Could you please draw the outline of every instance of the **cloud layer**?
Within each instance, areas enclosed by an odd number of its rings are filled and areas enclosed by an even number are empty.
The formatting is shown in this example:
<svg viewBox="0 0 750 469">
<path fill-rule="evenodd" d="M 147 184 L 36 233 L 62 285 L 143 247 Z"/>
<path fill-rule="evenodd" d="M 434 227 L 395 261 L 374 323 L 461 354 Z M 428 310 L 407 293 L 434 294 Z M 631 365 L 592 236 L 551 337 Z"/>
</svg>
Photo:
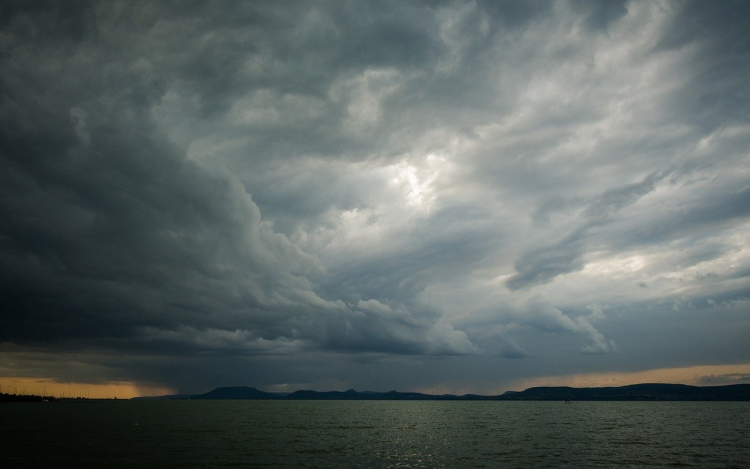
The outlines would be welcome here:
<svg viewBox="0 0 750 469">
<path fill-rule="evenodd" d="M 11 2 L 0 10 L 0 248 L 0 342 L 5 376 L 46 376 L 61 380 L 146 382 L 183 389 L 234 383 L 255 385 L 372 386 L 376 375 L 384 387 L 493 389 L 515 380 L 560 374 L 624 371 L 750 361 L 747 299 L 750 295 L 750 101 L 745 80 L 750 74 L 750 12 L 744 3 L 666 2 L 420 2 L 281 4 L 275 2 L 227 3 L 177 2 Z M 81 367 L 49 366 L 49 361 L 82 363 Z M 201 370 L 201 382 L 190 382 L 189 371 Z"/>
</svg>

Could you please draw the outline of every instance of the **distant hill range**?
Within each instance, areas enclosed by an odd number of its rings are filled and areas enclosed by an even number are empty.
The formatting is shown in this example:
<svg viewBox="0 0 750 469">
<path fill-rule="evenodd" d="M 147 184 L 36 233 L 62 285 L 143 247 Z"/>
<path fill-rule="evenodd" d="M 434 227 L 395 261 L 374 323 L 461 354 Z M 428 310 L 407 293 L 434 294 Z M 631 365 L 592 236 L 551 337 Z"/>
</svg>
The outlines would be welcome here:
<svg viewBox="0 0 750 469">
<path fill-rule="evenodd" d="M 321 392 L 309 390 L 301 390 L 290 393 L 273 393 L 261 391 L 252 387 L 221 387 L 204 394 L 192 395 L 179 395 L 135 398 L 139 399 L 185 399 L 208 400 L 429 400 L 474 401 L 478 400 L 529 401 L 671 401 L 750 401 L 750 384 L 741 384 L 721 386 L 708 386 L 702 387 L 677 384 L 637 384 L 620 387 L 580 388 L 564 387 L 536 387 L 518 392 L 509 391 L 501 395 L 489 396 L 470 394 L 457 396 L 449 394 L 435 395 L 411 392 L 399 392 L 395 391 L 383 392 L 359 392 L 354 390 Z"/>
</svg>

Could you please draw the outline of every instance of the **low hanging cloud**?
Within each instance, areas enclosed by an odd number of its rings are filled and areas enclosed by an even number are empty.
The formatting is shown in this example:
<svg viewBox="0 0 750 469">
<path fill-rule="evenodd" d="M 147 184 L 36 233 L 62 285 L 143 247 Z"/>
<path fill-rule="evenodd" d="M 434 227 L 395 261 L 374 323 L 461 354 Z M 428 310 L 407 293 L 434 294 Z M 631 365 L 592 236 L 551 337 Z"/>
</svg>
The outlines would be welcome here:
<svg viewBox="0 0 750 469">
<path fill-rule="evenodd" d="M 697 381 L 699 385 L 708 386 L 717 386 L 735 384 L 746 384 L 750 383 L 750 374 L 744 373 L 726 373 L 728 374 L 723 374 L 715 375 L 717 374 L 706 375 L 698 377 Z"/>
<path fill-rule="evenodd" d="M 586 337 L 587 343 L 580 348 L 580 352 L 588 354 L 599 354 L 616 351 L 617 347 L 613 340 L 607 340 L 590 322 L 586 316 L 580 316 L 573 318 L 566 315 L 560 310 L 538 299 L 529 302 L 520 314 L 518 321 L 522 324 L 547 331 L 567 331 Z"/>
</svg>

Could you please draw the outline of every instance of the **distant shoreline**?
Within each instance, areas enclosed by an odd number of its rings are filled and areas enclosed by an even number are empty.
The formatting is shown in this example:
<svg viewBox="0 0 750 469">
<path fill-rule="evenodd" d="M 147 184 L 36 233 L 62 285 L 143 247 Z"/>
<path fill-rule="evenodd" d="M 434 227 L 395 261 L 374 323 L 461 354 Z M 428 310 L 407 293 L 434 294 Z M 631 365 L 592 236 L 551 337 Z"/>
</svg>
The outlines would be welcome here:
<svg viewBox="0 0 750 469">
<path fill-rule="evenodd" d="M 626 401 L 750 401 L 750 384 L 739 384 L 719 386 L 694 386 L 678 384 L 645 383 L 618 387 L 576 388 L 570 387 L 533 387 L 520 392 L 510 391 L 500 395 L 485 395 L 471 394 L 459 395 L 447 394 L 437 395 L 413 392 L 405 392 L 391 391 L 387 392 L 357 391 L 352 389 L 345 391 L 328 391 L 300 390 L 289 393 L 277 393 L 261 391 L 253 387 L 220 387 L 206 393 L 135 397 L 129 400 L 284 400 L 288 401 L 301 400 L 434 401 Z M 117 400 L 117 398 L 101 399 L 79 397 L 71 398 L 22 394 L 10 394 L 0 393 L 0 402 L 49 402 Z"/>
<path fill-rule="evenodd" d="M 220 387 L 204 394 L 155 396 L 132 398 L 136 400 L 302 400 L 426 400 L 453 401 L 683 401 L 750 401 L 750 384 L 739 384 L 719 386 L 694 386 L 677 384 L 645 383 L 618 387 L 580 388 L 564 387 L 534 387 L 518 392 L 510 391 L 500 395 L 479 395 L 475 394 L 457 395 L 448 394 L 436 395 L 412 392 L 391 391 L 387 392 L 356 391 L 352 389 L 345 391 L 326 391 L 300 390 L 289 393 L 274 393 L 261 391 L 253 387 Z"/>
<path fill-rule="evenodd" d="M 60 397 L 43 395 L 27 394 L 22 394 L 0 393 L 0 403 L 17 402 L 69 402 L 73 401 L 77 402 L 86 401 L 115 400 L 129 400 L 127 399 L 118 399 L 117 397 L 109 398 L 70 397 Z"/>
</svg>

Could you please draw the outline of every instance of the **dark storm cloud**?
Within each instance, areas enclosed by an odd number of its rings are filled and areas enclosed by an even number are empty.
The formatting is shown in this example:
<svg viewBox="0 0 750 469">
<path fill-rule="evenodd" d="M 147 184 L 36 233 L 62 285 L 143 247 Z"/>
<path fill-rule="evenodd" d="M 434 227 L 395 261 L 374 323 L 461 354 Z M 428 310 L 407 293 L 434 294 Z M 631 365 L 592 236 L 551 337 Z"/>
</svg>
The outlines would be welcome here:
<svg viewBox="0 0 750 469">
<path fill-rule="evenodd" d="M 583 268 L 584 264 L 581 258 L 584 252 L 580 242 L 580 236 L 573 236 L 557 245 L 534 250 L 524 254 L 515 264 L 516 274 L 509 278 L 506 284 L 511 290 L 516 290 L 527 286 L 546 283 L 551 281 L 559 275 L 571 272 Z"/>
<path fill-rule="evenodd" d="M 602 2 L 593 3 L 586 1 L 572 2 L 573 10 L 580 9 L 581 13 L 585 18 L 585 25 L 594 30 L 605 30 L 613 22 L 619 19 L 627 13 L 627 1 L 621 0 L 616 1 Z"/>
<path fill-rule="evenodd" d="M 747 350 L 737 350 L 736 331 L 746 330 L 748 191 L 747 146 L 750 141 L 748 7 L 741 2 L 481 2 L 93 2 L 4 2 L 0 15 L 0 341 L 29 374 L 54 374 L 38 357 L 60 352 L 60 363 L 89 363 L 59 367 L 72 379 L 131 379 L 190 387 L 190 370 L 201 370 L 201 387 L 242 377 L 236 384 L 322 383 L 346 386 L 376 382 L 365 370 L 410 386 L 440 386 L 428 372 L 446 364 L 446 381 L 503 382 L 502 369 L 515 379 L 536 374 L 691 365 L 703 354 L 715 363 L 748 360 Z M 683 357 L 664 354 L 671 331 L 684 320 L 678 340 L 701 345 Z M 715 339 L 698 339 L 709 328 Z"/>
<path fill-rule="evenodd" d="M 264 225 L 259 210 L 243 186 L 221 171 L 211 171 L 186 158 L 184 152 L 156 129 L 150 110 L 163 98 L 166 84 L 182 66 L 195 71 L 190 62 L 170 69 L 172 57 L 155 54 L 135 33 L 158 30 L 161 5 L 139 4 L 124 9 L 125 23 L 136 22 L 119 37 L 111 37 L 119 31 L 101 31 L 90 10 L 84 19 L 62 7 L 22 12 L 7 21 L 10 33 L 4 36 L 13 47 L 4 60 L 2 122 L 2 184 L 3 340 L 23 343 L 78 339 L 136 338 L 165 344 L 184 342 L 198 349 L 234 349 L 251 353 L 303 344 L 343 350 L 392 350 L 400 352 L 462 353 L 472 348 L 464 336 L 429 319 L 411 320 L 405 310 L 393 315 L 346 305 L 338 299 L 325 300 L 316 295 L 311 280 L 323 270 L 315 259 Z M 213 70 L 198 70 L 197 76 L 183 73 L 180 79 L 218 86 L 200 95 L 202 108 L 230 96 L 211 77 Z M 30 21 L 48 25 L 64 39 L 64 47 L 22 27 Z M 130 38 L 145 57 L 130 50 L 111 57 L 112 46 Z M 233 74 L 231 46 L 227 57 L 210 57 L 220 63 L 205 65 Z M 93 4 L 96 13 L 114 14 L 102 4 Z M 209 49 L 226 50 L 226 43 L 208 45 Z M 83 24 L 67 25 L 70 14 Z M 97 40 L 75 46 L 93 34 Z M 243 46 L 236 54 L 249 52 Z"/>
<path fill-rule="evenodd" d="M 742 373 L 728 373 L 730 374 L 714 375 L 715 374 L 700 377 L 699 381 L 701 385 L 711 386 L 715 386 L 731 384 L 743 384 L 750 383 L 750 376 Z"/>
<path fill-rule="evenodd" d="M 516 290 L 526 287 L 551 282 L 556 276 L 582 269 L 585 264 L 582 258 L 586 251 L 586 238 L 588 233 L 598 225 L 604 224 L 622 208 L 635 202 L 644 195 L 654 190 L 655 184 L 663 178 L 652 174 L 640 182 L 606 190 L 603 194 L 594 198 L 583 211 L 584 225 L 554 245 L 542 247 L 523 254 L 515 264 L 516 274 L 509 278 L 506 283 L 509 289 Z"/>
</svg>

